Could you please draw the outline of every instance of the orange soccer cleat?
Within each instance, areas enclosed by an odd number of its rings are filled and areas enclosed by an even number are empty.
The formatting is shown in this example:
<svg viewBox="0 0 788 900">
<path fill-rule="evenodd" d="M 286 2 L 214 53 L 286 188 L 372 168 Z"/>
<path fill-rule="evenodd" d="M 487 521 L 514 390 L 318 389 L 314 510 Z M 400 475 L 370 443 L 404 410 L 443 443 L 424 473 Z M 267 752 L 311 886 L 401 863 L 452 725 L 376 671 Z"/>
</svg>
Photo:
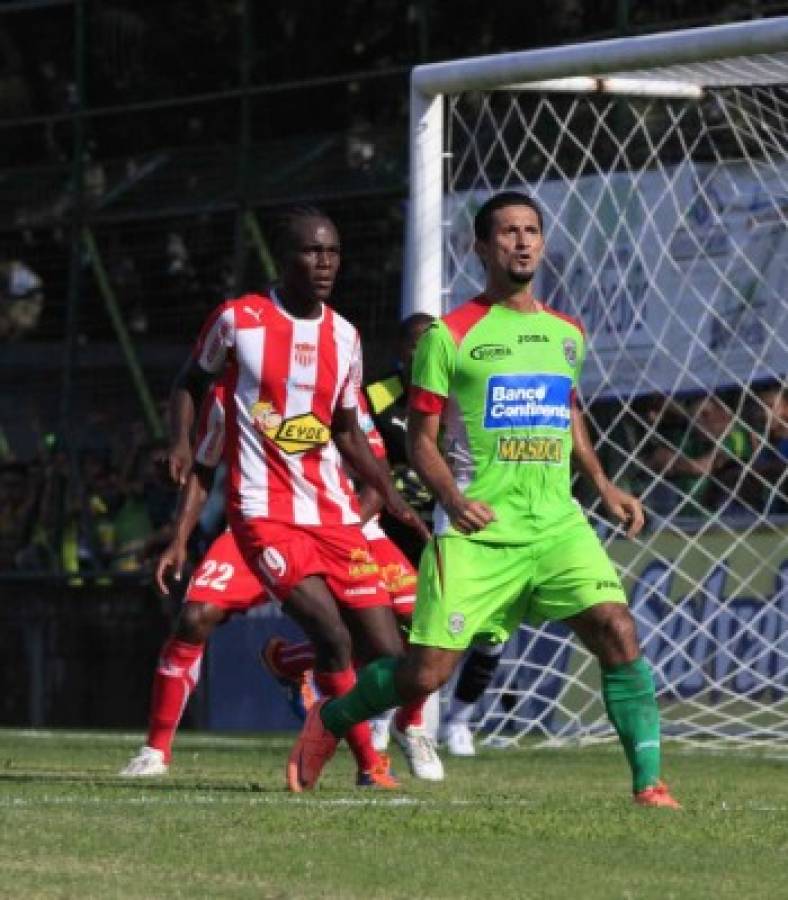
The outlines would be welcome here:
<svg viewBox="0 0 788 900">
<path fill-rule="evenodd" d="M 301 733 L 288 758 L 287 771 L 287 784 L 290 791 L 297 793 L 313 789 L 316 784 L 323 769 L 335 752 L 339 740 L 324 726 L 320 716 L 321 709 L 327 701 L 323 700 L 313 705 L 307 714 L 305 723 Z"/>
<path fill-rule="evenodd" d="M 389 756 L 384 753 L 379 753 L 379 762 L 372 770 L 358 773 L 356 784 L 360 787 L 366 787 L 389 790 L 395 790 L 401 787 L 400 783 L 391 771 L 391 765 Z"/>
<path fill-rule="evenodd" d="M 655 784 L 639 792 L 635 793 L 633 799 L 636 804 L 649 807 L 659 807 L 675 809 L 681 809 L 681 805 L 672 797 L 667 786 L 661 780 Z"/>
<path fill-rule="evenodd" d="M 317 695 L 314 685 L 312 669 L 308 669 L 296 676 L 288 675 L 279 668 L 276 661 L 277 654 L 283 648 L 293 645 L 281 637 L 273 637 L 266 642 L 259 652 L 259 660 L 261 665 L 277 682 L 281 687 L 287 698 L 290 707 L 297 717 L 304 721 L 307 712 L 316 701 Z"/>
</svg>

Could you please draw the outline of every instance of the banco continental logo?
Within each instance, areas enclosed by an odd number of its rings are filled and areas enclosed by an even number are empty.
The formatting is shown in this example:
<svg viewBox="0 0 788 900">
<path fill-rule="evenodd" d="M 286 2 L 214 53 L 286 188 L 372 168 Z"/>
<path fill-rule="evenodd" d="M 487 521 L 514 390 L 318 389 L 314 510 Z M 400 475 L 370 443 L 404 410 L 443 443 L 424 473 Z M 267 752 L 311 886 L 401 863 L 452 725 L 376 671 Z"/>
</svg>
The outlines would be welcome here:
<svg viewBox="0 0 788 900">
<path fill-rule="evenodd" d="M 563 459 L 563 443 L 560 439 L 545 437 L 508 437 L 500 436 L 498 440 L 498 459 L 507 462 L 539 462 L 551 464 L 560 464 Z"/>
<path fill-rule="evenodd" d="M 472 348 L 470 353 L 471 358 L 478 361 L 489 361 L 498 360 L 512 355 L 512 351 L 510 347 L 502 344 L 493 344 L 492 343 L 478 345 Z"/>
</svg>

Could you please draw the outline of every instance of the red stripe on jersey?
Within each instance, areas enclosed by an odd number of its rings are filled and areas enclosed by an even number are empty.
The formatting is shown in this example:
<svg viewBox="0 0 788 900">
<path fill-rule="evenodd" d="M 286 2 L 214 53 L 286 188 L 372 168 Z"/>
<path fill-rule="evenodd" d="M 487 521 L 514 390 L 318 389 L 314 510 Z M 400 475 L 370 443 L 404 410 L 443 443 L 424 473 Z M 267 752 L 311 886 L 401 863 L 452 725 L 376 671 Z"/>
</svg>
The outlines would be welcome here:
<svg viewBox="0 0 788 900">
<path fill-rule="evenodd" d="M 235 511 L 237 507 L 235 500 L 240 496 L 241 478 L 238 458 L 239 436 L 238 419 L 235 398 L 238 380 L 238 370 L 236 366 L 229 366 L 222 379 L 225 386 L 225 459 L 227 463 L 227 475 L 225 495 L 228 515 Z"/>
<path fill-rule="evenodd" d="M 458 347 L 470 329 L 489 313 L 491 306 L 490 302 L 483 294 L 466 302 L 452 312 L 442 317 L 442 320 L 450 332 Z"/>
<path fill-rule="evenodd" d="M 411 385 L 409 392 L 408 404 L 410 408 L 425 414 L 441 414 L 446 401 L 445 397 L 415 385 Z"/>
<path fill-rule="evenodd" d="M 205 466 L 215 467 L 223 455 L 225 439 L 225 384 L 221 382 L 214 382 L 202 401 L 199 414 L 194 447 L 194 460 Z"/>
<path fill-rule="evenodd" d="M 274 411 L 281 416 L 285 414 L 290 363 L 292 355 L 293 325 L 290 319 L 280 313 L 278 309 L 272 308 L 266 320 L 265 342 L 259 400 L 272 403 Z M 280 449 L 266 437 L 263 442 L 268 473 L 268 518 L 277 521 L 292 522 L 294 518 L 294 494 L 290 472 L 282 458 Z"/>
<path fill-rule="evenodd" d="M 585 339 L 585 330 L 580 320 L 572 316 L 550 308 L 546 306 L 542 306 L 545 312 L 558 318 L 568 323 L 577 329 Z"/>
<path fill-rule="evenodd" d="M 315 387 L 312 398 L 311 411 L 321 422 L 330 428 L 334 405 L 337 395 L 338 364 L 337 349 L 334 334 L 334 315 L 332 310 L 324 306 L 323 319 L 319 327 L 317 337 L 317 362 L 315 374 Z M 324 523 L 337 520 L 338 512 L 338 504 L 327 495 L 326 486 L 319 467 L 326 448 L 321 446 L 305 453 L 301 459 L 303 474 L 306 480 L 317 487 L 316 497 L 319 520 Z"/>
<path fill-rule="evenodd" d="M 363 391 L 359 391 L 358 396 L 358 416 L 359 426 L 366 436 L 372 452 L 376 459 L 386 459 L 386 449 L 382 436 L 376 427 L 369 411 L 368 401 Z"/>
</svg>

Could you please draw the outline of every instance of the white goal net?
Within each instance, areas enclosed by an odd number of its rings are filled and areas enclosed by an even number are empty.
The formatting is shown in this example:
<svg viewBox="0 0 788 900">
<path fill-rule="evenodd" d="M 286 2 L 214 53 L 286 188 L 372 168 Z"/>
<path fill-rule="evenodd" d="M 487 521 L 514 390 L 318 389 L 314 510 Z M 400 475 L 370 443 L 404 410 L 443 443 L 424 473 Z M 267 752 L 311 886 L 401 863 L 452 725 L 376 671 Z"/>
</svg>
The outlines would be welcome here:
<svg viewBox="0 0 788 900">
<path fill-rule="evenodd" d="M 489 194 L 502 189 L 522 190 L 537 198 L 546 215 L 546 250 L 535 292 L 551 306 L 580 318 L 589 336 L 581 399 L 607 474 L 643 499 L 649 524 L 638 540 L 628 543 L 604 517 L 592 492 L 579 480 L 575 490 L 625 579 L 642 644 L 655 672 L 665 735 L 713 746 L 788 745 L 788 417 L 788 248 L 788 19 L 775 19 L 768 33 L 763 23 L 696 30 L 699 61 L 676 34 L 600 44 L 582 58 L 582 46 L 548 51 L 508 56 L 500 67 L 500 84 L 486 60 L 441 64 L 432 92 L 420 81 L 422 119 L 414 113 L 410 308 L 444 311 L 482 290 L 483 276 L 473 250 L 472 216 Z M 507 646 L 493 685 L 480 704 L 478 726 L 492 741 L 507 742 L 534 735 L 552 743 L 612 738 L 600 697 L 597 665 L 560 624 L 535 630 L 524 626 Z M 427 233 L 434 221 L 439 206 L 439 248 Z M 568 77 L 556 81 L 563 53 Z M 649 65 L 638 64 L 638 42 Z M 728 48 L 715 60 L 713 46 Z M 439 291 L 428 274 L 438 272 Z M 594 76 L 582 78 L 584 62 Z"/>
</svg>

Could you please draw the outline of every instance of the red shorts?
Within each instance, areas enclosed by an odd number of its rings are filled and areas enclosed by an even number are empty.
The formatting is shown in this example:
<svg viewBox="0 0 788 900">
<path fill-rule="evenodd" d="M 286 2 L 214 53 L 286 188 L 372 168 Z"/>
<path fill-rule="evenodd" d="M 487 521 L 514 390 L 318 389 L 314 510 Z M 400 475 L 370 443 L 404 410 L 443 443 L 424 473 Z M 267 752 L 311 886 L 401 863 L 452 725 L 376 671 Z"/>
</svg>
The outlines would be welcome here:
<svg viewBox="0 0 788 900">
<path fill-rule="evenodd" d="M 413 612 L 416 596 L 417 573 L 411 563 L 394 542 L 384 535 L 369 541 L 370 551 L 379 568 L 379 576 L 384 589 L 389 594 L 394 613 L 399 617 L 410 617 Z"/>
<path fill-rule="evenodd" d="M 234 522 L 233 527 L 239 546 L 249 565 L 254 566 L 271 592 L 280 600 L 285 600 L 295 586 L 310 575 L 322 575 L 339 605 L 356 609 L 390 605 L 388 594 L 382 589 L 377 564 L 371 555 L 368 543 L 358 525 L 320 526 L 304 526 L 275 523 L 259 517 Z"/>
<path fill-rule="evenodd" d="M 231 531 L 227 530 L 215 539 L 192 576 L 186 592 L 186 600 L 199 603 L 210 603 L 232 612 L 242 612 L 270 600 L 272 595 L 266 590 L 261 581 L 249 568 Z"/>
</svg>

